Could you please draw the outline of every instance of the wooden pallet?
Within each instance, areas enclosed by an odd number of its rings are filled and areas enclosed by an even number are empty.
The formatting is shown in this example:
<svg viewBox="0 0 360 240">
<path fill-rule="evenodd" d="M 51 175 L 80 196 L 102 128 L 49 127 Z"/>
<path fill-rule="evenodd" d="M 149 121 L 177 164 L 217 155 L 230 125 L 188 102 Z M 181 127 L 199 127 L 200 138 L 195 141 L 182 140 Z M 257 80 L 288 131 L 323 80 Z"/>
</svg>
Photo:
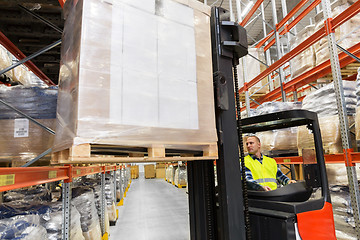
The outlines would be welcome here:
<svg viewBox="0 0 360 240">
<path fill-rule="evenodd" d="M 146 148 L 122 146 L 87 144 L 75 145 L 67 149 L 57 152 L 53 152 L 51 162 L 53 164 L 73 164 L 96 163 L 127 163 L 150 162 L 164 162 L 183 161 L 206 160 L 213 160 L 218 158 L 217 143 L 199 145 L 202 149 L 202 156 L 194 156 L 192 151 L 185 152 L 180 149 L 176 150 L 164 148 L 164 145 L 153 145 L 152 147 Z"/>
<path fill-rule="evenodd" d="M 251 95 L 253 94 L 249 94 L 250 97 L 255 100 L 267 94 L 265 93 L 254 93 L 256 94 Z M 240 100 L 241 102 L 245 102 L 245 93 L 241 93 L 240 96 Z"/>
<path fill-rule="evenodd" d="M 354 63 L 352 63 L 342 68 L 341 69 L 341 74 L 343 79 L 353 75 L 358 73 L 357 72 L 357 71 L 360 66 L 360 63 L 356 62 Z M 322 81 L 329 80 L 333 81 L 332 73 L 329 73 L 329 74 L 321 78 Z"/>
</svg>

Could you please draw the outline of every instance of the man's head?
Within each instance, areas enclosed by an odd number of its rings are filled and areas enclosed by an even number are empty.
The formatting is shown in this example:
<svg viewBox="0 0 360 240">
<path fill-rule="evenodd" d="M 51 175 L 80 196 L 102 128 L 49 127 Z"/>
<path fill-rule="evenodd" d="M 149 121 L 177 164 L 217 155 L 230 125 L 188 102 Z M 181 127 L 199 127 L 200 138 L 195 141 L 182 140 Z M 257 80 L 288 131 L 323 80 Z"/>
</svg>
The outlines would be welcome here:
<svg viewBox="0 0 360 240">
<path fill-rule="evenodd" d="M 260 144 L 260 139 L 256 136 L 248 136 L 246 140 L 246 146 L 249 153 L 250 154 L 255 154 L 260 153 L 261 143 Z"/>
</svg>

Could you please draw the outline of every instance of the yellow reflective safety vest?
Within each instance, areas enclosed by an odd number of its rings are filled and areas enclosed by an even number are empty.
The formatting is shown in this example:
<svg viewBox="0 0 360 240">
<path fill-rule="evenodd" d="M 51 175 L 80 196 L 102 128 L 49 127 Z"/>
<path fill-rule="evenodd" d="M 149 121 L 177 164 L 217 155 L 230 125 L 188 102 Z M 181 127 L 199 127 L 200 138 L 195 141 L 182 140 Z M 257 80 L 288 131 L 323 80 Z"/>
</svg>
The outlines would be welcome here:
<svg viewBox="0 0 360 240">
<path fill-rule="evenodd" d="M 277 183 L 276 178 L 278 167 L 277 169 L 277 164 L 275 160 L 264 155 L 263 154 L 263 159 L 261 164 L 258 160 L 254 160 L 249 154 L 245 158 L 245 165 L 251 172 L 254 180 L 261 185 L 270 187 L 273 190 L 277 189 Z"/>
</svg>

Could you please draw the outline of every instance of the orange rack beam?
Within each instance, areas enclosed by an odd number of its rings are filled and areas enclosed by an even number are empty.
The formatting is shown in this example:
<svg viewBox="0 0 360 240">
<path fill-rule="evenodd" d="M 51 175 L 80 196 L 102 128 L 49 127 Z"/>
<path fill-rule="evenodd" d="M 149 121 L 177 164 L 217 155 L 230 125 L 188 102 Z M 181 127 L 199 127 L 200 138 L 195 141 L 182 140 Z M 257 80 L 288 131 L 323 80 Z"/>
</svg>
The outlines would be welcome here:
<svg viewBox="0 0 360 240">
<path fill-rule="evenodd" d="M 2 45 L 19 60 L 26 58 L 25 54 L 24 54 L 5 36 L 0 30 L 0 44 Z M 23 64 L 28 67 L 34 74 L 40 78 L 43 82 L 49 86 L 56 86 L 31 60 L 28 61 Z"/>
<path fill-rule="evenodd" d="M 104 173 L 109 171 L 113 171 L 117 170 L 121 168 L 121 166 L 112 165 L 108 166 L 100 166 L 78 167 L 73 167 L 69 165 L 68 166 L 58 167 L 26 167 L 4 168 L 0 168 L 0 192 L 42 184 L 57 181 L 64 180 L 70 182 L 73 178 L 80 177 L 97 173 Z"/>
<path fill-rule="evenodd" d="M 311 83 L 320 78 L 330 73 L 331 73 L 331 67 L 330 60 L 328 60 L 310 70 L 295 78 L 288 82 L 283 84 L 283 88 L 286 93 L 292 91 L 294 88 L 297 89 L 307 84 Z M 257 102 L 262 103 L 268 101 L 273 101 L 281 97 L 281 91 L 280 86 L 272 91 L 265 95 L 257 99 Z M 339 55 L 340 67 L 344 67 L 349 64 L 355 62 L 356 60 L 346 54 L 346 53 L 342 52 Z M 347 50 L 352 53 L 358 57 L 360 57 L 360 42 Z M 258 105 L 251 103 L 250 107 L 255 107 Z M 242 108 L 242 110 L 244 109 L 246 108 Z"/>
<path fill-rule="evenodd" d="M 241 23 L 238 23 L 242 26 L 246 26 L 244 25 L 249 21 L 251 17 L 259 7 L 262 3 L 265 0 L 258 0 L 251 9 Z"/>
<path fill-rule="evenodd" d="M 267 76 L 272 72 L 290 60 L 304 50 L 326 35 L 326 31 L 324 26 L 296 47 L 270 66 L 247 84 L 247 89 L 253 86 Z M 360 1 L 358 1 L 352 5 L 344 11 L 331 21 L 332 30 L 339 26 L 360 12 Z M 357 48 L 358 44 L 348 50 L 352 51 Z M 239 91 L 240 93 L 246 91 L 243 86 Z M 319 71 L 318 66 L 311 71 Z M 347 60 L 343 62 L 349 61 L 349 63 L 354 61 L 352 60 Z M 327 67 L 326 64 L 321 67 Z M 299 82 L 298 85 L 302 85 Z M 279 91 L 277 89 L 273 91 Z M 274 94 L 273 92 L 269 94 Z M 264 98 L 267 96 L 265 94 Z M 330 63 L 330 61 L 327 62 Z M 288 84 L 290 83 L 285 83 Z"/>
<path fill-rule="evenodd" d="M 303 160 L 301 156 L 295 156 L 291 157 L 283 157 L 273 158 L 276 160 L 277 164 L 303 164 Z M 324 155 L 326 164 L 327 163 L 344 163 L 345 165 L 345 155 L 342 153 L 338 153 L 340 154 L 330 154 Z M 353 163 L 360 163 L 360 153 L 358 152 L 351 152 L 352 160 Z"/>
<path fill-rule="evenodd" d="M 0 192 L 35 185 L 57 181 L 69 179 L 68 172 L 69 167 L 19 167 L 15 168 L 0 168 Z"/>
</svg>

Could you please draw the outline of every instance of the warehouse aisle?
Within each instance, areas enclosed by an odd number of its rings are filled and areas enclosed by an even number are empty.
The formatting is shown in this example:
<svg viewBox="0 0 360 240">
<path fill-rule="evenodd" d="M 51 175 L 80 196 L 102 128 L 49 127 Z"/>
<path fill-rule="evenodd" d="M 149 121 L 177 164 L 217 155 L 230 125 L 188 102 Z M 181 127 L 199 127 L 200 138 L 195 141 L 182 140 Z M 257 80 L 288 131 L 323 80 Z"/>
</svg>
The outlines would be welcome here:
<svg viewBox="0 0 360 240">
<path fill-rule="evenodd" d="M 188 240 L 190 234 L 188 208 L 188 196 L 185 189 L 179 189 L 168 183 L 163 179 L 144 179 L 143 173 L 139 178 L 132 180 L 131 186 L 128 191 L 123 206 L 119 207 L 119 218 L 115 226 L 110 227 L 110 240 L 120 240 L 124 239 L 129 240 Z"/>
</svg>

